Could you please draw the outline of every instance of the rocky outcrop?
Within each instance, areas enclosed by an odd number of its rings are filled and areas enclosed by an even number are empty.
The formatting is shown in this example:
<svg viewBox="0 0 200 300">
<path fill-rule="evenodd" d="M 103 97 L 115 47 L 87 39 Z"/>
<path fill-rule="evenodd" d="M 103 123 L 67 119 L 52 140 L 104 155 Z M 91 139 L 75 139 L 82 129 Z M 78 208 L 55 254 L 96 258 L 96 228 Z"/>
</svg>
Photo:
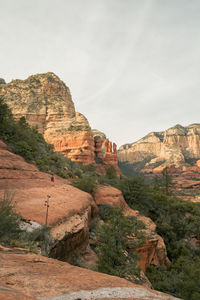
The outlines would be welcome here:
<svg viewBox="0 0 200 300">
<path fill-rule="evenodd" d="M 60 151 L 71 158 L 72 160 L 79 161 L 86 163 L 92 163 L 94 160 L 94 142 L 90 126 L 86 118 L 81 114 L 75 111 L 74 103 L 73 103 L 69 88 L 53 73 L 49 73 L 33 75 L 24 80 L 15 80 L 7 84 L 1 84 L 0 92 L 11 109 L 15 119 L 19 119 L 20 117 L 24 116 L 29 124 L 33 127 L 37 127 L 39 132 L 43 134 L 47 142 L 54 144 L 56 151 Z M 81 148 L 82 150 L 81 155 L 79 155 Z"/>
<path fill-rule="evenodd" d="M 156 226 L 151 219 L 139 215 L 139 212 L 130 208 L 125 201 L 122 194 L 120 190 L 110 186 L 99 186 L 94 195 L 94 198 L 97 205 L 108 204 L 113 206 L 124 207 L 124 214 L 127 216 L 134 216 L 145 224 L 146 228 L 145 231 L 147 238 L 143 246 L 137 249 L 138 254 L 141 258 L 139 262 L 141 269 L 145 272 L 147 267 L 151 264 L 158 265 L 165 265 L 169 264 L 169 260 L 167 254 L 166 248 L 163 240 L 156 232 Z M 131 242 L 129 247 L 131 251 Z"/>
<path fill-rule="evenodd" d="M 149 289 L 143 286 L 134 284 L 124 279 L 117 277 L 104 274 L 73 266 L 65 262 L 52 259 L 31 253 L 24 253 L 18 249 L 13 249 L 11 253 L 8 248 L 5 248 L 0 250 L 0 275 L 1 279 L 0 296 L 5 294 L 5 299 L 17 299 L 22 300 L 41 299 L 45 300 L 50 299 L 65 299 L 69 300 L 80 299 L 139 299 L 170 300 L 177 299 L 175 297 Z"/>
<path fill-rule="evenodd" d="M 95 143 L 95 159 L 98 164 L 97 165 L 97 171 L 101 171 L 99 172 L 105 174 L 107 169 L 111 166 L 115 168 L 117 175 L 120 176 L 121 172 L 118 166 L 117 146 L 115 143 L 110 142 L 108 138 L 106 138 L 105 134 L 102 133 L 97 130 L 93 130 L 93 134 Z"/>
<path fill-rule="evenodd" d="M 131 144 L 127 144 L 120 147 L 118 153 L 119 160 L 122 162 L 136 163 L 135 162 L 145 161 L 146 165 L 147 166 L 159 164 L 175 164 L 176 166 L 181 165 L 191 159 L 200 159 L 200 124 L 192 124 L 184 128 L 182 125 L 177 125 L 165 131 L 161 132 L 153 132 L 138 141 Z"/>
<path fill-rule="evenodd" d="M 71 159 L 73 161 L 79 162 L 83 162 L 86 164 L 94 163 L 94 156 L 95 158 L 94 149 L 94 141 L 92 133 L 89 131 L 79 131 L 77 132 L 71 132 L 62 136 L 52 137 L 54 138 L 48 138 L 48 142 L 54 145 L 54 148 L 56 152 L 60 152 Z"/>
<path fill-rule="evenodd" d="M 37 127 L 39 132 L 43 134 L 46 141 L 54 145 L 54 150 L 62 153 L 73 161 L 80 162 L 87 164 L 98 162 L 101 160 L 102 166 L 97 166 L 97 172 L 105 173 L 107 168 L 112 165 L 116 168 L 118 174 L 120 174 L 118 167 L 118 160 L 115 143 L 112 150 L 112 142 L 106 152 L 104 143 L 106 136 L 97 130 L 91 130 L 88 120 L 81 113 L 76 112 L 69 88 L 53 73 L 38 74 L 29 77 L 25 80 L 14 80 L 7 84 L 0 78 L 0 95 L 3 95 L 4 99 L 11 109 L 14 116 L 17 120 L 24 116 L 29 124 L 33 127 Z"/>
<path fill-rule="evenodd" d="M 5 144 L 1 141 L 0 146 L 0 197 L 4 192 L 5 190 L 14 193 L 15 208 L 17 212 L 21 214 L 24 219 L 28 221 L 33 221 L 43 225 L 45 224 L 46 209 L 45 202 L 49 195 L 49 204 L 48 225 L 51 226 L 51 234 L 55 241 L 55 246 L 51 251 L 51 255 L 58 258 L 70 260 L 71 256 L 81 251 L 87 247 L 89 234 L 88 225 L 91 218 L 96 212 L 96 206 L 92 198 L 89 194 L 82 191 L 70 185 L 68 181 L 57 176 L 55 176 L 55 181 L 53 184 L 50 180 L 50 175 L 45 173 L 39 172 L 35 166 L 27 163 L 19 156 L 8 151 Z"/>
</svg>

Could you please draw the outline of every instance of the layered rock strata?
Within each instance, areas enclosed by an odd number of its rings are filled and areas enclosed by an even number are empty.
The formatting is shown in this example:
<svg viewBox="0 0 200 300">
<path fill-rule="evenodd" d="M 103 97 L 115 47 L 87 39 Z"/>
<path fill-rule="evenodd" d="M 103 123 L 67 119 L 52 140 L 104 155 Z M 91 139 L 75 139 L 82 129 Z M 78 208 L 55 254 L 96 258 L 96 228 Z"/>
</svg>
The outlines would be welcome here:
<svg viewBox="0 0 200 300">
<path fill-rule="evenodd" d="M 154 132 L 150 133 L 146 136 L 138 141 L 131 144 L 127 144 L 120 147 L 118 153 L 119 160 L 122 162 L 126 162 L 133 163 L 146 160 L 147 162 L 146 166 L 155 164 L 159 162 L 161 163 L 170 164 L 180 165 L 186 162 L 190 159 L 200 159 L 200 124 L 191 124 L 191 125 L 184 127 L 180 125 L 177 125 L 165 131 L 161 132 Z"/>
<path fill-rule="evenodd" d="M 106 138 L 105 134 L 97 130 L 93 130 L 93 134 L 95 143 L 95 159 L 98 164 L 97 165 L 97 170 L 101 173 L 105 174 L 107 169 L 111 166 L 115 168 L 117 175 L 120 176 L 121 172 L 118 166 L 117 146 L 115 143 L 110 142 L 108 138 Z"/>
<path fill-rule="evenodd" d="M 7 84 L 0 84 L 0 95 L 3 95 L 6 102 L 11 109 L 14 116 L 17 120 L 24 116 L 29 124 L 33 127 L 37 127 L 39 132 L 43 134 L 47 142 L 54 144 L 56 151 L 60 151 L 74 160 L 89 163 L 93 162 L 94 158 L 94 142 L 90 126 L 86 118 L 80 113 L 76 112 L 69 88 L 53 73 L 49 73 L 33 75 L 24 80 L 14 80 Z M 82 148 L 82 152 L 86 152 L 77 158 L 80 148 Z"/>
<path fill-rule="evenodd" d="M 3 95 L 4 99 L 11 109 L 16 120 L 24 116 L 29 124 L 33 127 L 37 127 L 39 132 L 43 134 L 46 141 L 54 145 L 55 151 L 60 152 L 74 161 L 86 164 L 94 163 L 100 159 L 103 166 L 98 166 L 97 171 L 105 173 L 107 168 L 112 165 L 116 168 L 118 174 L 120 174 L 118 167 L 118 159 L 116 151 L 116 145 L 107 140 L 104 134 L 96 130 L 91 130 L 88 120 L 81 113 L 76 112 L 69 88 L 53 73 L 49 73 L 33 75 L 24 80 L 14 80 L 7 84 L 4 80 L 0 80 L 0 95 Z"/>
</svg>

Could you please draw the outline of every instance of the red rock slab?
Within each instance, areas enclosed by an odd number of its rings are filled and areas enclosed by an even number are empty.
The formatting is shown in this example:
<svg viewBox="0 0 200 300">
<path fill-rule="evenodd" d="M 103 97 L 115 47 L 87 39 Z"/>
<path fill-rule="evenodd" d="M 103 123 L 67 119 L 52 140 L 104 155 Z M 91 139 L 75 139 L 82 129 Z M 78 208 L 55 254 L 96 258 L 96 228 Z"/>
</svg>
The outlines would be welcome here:
<svg viewBox="0 0 200 300">
<path fill-rule="evenodd" d="M 21 214 L 24 218 L 43 224 L 45 223 L 46 208 L 45 203 L 48 195 L 50 196 L 49 201 L 48 225 L 51 226 L 72 216 L 76 213 L 81 214 L 94 203 L 91 195 L 80 190 L 70 185 L 68 180 L 55 176 L 55 182 L 51 182 L 49 174 L 38 171 L 37 167 L 26 162 L 25 162 L 23 158 L 6 150 L 3 143 L 1 143 L 0 148 L 0 196 L 4 193 L 5 190 L 11 190 L 14 194 L 14 200 L 16 204 L 15 208 L 17 212 Z"/>
<path fill-rule="evenodd" d="M 50 299 L 50 297 L 66 294 L 66 299 L 72 299 L 67 297 L 67 293 L 96 290 L 102 288 L 118 288 L 129 287 L 133 289 L 132 299 L 175 299 L 167 295 L 132 283 L 121 278 L 104 274 L 73 266 L 67 263 L 30 253 L 26 254 L 20 254 L 0 252 L 0 268 L 1 286 L 7 288 L 11 286 L 13 290 L 34 297 L 46 297 L 43 299 Z M 137 292 L 137 296 L 133 294 Z M 111 295 L 110 298 L 114 298 Z"/>
<path fill-rule="evenodd" d="M 36 300 L 36 298 L 35 297 L 27 296 L 17 291 L 12 289 L 13 288 L 9 288 L 0 286 L 0 300 Z"/>
</svg>

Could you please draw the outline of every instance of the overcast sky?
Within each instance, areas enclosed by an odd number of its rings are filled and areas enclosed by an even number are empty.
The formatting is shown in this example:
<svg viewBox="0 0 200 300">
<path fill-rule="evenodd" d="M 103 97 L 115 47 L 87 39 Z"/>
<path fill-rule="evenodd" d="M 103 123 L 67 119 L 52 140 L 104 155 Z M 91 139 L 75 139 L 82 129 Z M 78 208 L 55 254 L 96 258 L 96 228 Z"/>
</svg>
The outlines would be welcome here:
<svg viewBox="0 0 200 300">
<path fill-rule="evenodd" d="M 152 131 L 159 131 L 164 130 L 176 124 L 187 125 L 193 123 L 200 123 L 200 0 L 31 0 L 0 0 L 0 76 L 8 82 L 14 79 L 24 79 L 33 74 L 51 71 L 60 77 L 70 89 L 76 110 L 84 114 L 90 122 L 91 127 L 104 132 L 111 140 L 116 142 L 118 146 L 135 141 Z"/>
</svg>

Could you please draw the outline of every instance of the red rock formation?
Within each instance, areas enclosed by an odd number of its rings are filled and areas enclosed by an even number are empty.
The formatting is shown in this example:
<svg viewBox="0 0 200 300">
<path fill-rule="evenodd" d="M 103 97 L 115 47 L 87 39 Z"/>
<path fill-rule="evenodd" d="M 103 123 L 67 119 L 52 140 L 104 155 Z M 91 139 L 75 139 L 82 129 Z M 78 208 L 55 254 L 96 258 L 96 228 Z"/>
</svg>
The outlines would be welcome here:
<svg viewBox="0 0 200 300">
<path fill-rule="evenodd" d="M 106 170 L 112 165 L 115 169 L 118 176 L 122 174 L 118 166 L 117 146 L 115 143 L 110 142 L 108 138 L 106 138 L 105 134 L 102 133 L 97 130 L 93 130 L 93 134 L 95 142 L 95 156 L 97 159 L 97 163 L 99 158 L 100 160 L 99 165 L 98 162 L 96 166 L 97 168 L 97 172 L 104 174 L 106 174 Z"/>
<path fill-rule="evenodd" d="M 23 158 L 8 151 L 5 144 L 1 142 L 0 145 L 0 196 L 4 193 L 5 190 L 13 190 L 15 193 L 14 200 L 16 203 L 16 211 L 21 214 L 24 219 L 34 221 L 40 224 L 44 225 L 45 221 L 46 209 L 44 205 L 47 195 L 50 195 L 50 203 L 48 221 L 48 225 L 51 226 L 51 234 L 57 242 L 57 245 L 53 251 L 52 255 L 63 258 L 69 259 L 73 253 L 87 247 L 88 237 L 88 224 L 92 216 L 95 212 L 96 206 L 92 198 L 89 194 L 77 189 L 70 185 L 68 181 L 57 176 L 55 176 L 55 181 L 53 184 L 50 180 L 50 175 L 45 173 L 39 172 L 37 168 L 33 165 L 26 163 Z M 62 243 L 62 249 L 60 242 L 65 239 L 65 244 Z"/>
<path fill-rule="evenodd" d="M 99 159 L 103 160 L 103 147 L 102 149 L 103 143 L 103 139 L 101 137 L 97 136 L 94 140 L 95 140 L 95 157 L 99 158 Z"/>
<path fill-rule="evenodd" d="M 113 148 L 112 142 L 110 142 L 107 138 L 104 142 L 105 152 L 105 154 L 103 158 L 103 161 L 105 165 L 105 166 L 107 170 L 110 166 L 114 166 L 115 169 L 118 175 L 122 174 L 121 173 L 118 166 L 118 158 L 116 150 L 116 145 L 114 142 L 114 146 Z"/>
<path fill-rule="evenodd" d="M 192 166 L 175 166 L 174 164 L 166 166 L 168 167 L 168 172 L 169 174 L 172 178 L 173 183 L 177 191 L 181 191 L 181 196 L 178 196 L 182 199 L 185 200 L 189 200 L 195 202 L 200 202 L 200 195 L 199 191 L 200 185 L 200 171 L 199 160 Z M 164 168 L 164 166 L 159 166 L 159 167 L 152 169 L 154 168 L 146 168 L 141 170 L 142 173 L 147 177 L 152 178 L 155 176 L 162 176 L 162 172 Z"/>
<path fill-rule="evenodd" d="M 51 232 L 57 243 L 51 254 L 62 259 L 70 259 L 70 255 L 80 253 L 82 249 L 87 247 L 88 235 L 88 222 L 96 212 L 97 208 L 95 203 L 90 195 L 69 185 L 67 180 L 55 176 L 55 182 L 51 183 L 49 174 L 42 173 L 33 165 L 27 163 L 19 156 L 9 152 L 5 144 L 0 141 L 0 196 L 6 190 L 12 188 L 15 192 L 16 211 L 20 213 L 24 219 L 34 221 L 44 225 L 45 219 L 46 209 L 44 205 L 47 195 L 51 195 L 50 200 L 48 223 L 51 227 Z M 99 296 L 99 288 L 113 288 L 116 293 L 116 288 L 120 289 L 117 299 L 126 298 L 122 293 L 124 288 L 131 287 L 130 299 L 148 299 L 148 297 L 155 299 L 174 299 L 169 296 L 132 283 L 120 278 L 75 267 L 60 261 L 51 259 L 34 254 L 29 254 L 25 249 L 13 249 L 10 251 L 0 246 L 0 276 L 1 280 L 0 295 L 7 295 L 7 299 L 17 299 L 12 297 L 17 293 L 18 300 L 33 299 L 30 297 L 51 297 L 66 294 L 66 299 L 71 299 L 71 292 L 77 292 L 76 298 L 88 298 L 85 293 L 80 295 L 84 289 L 84 293 L 91 291 Z M 122 196 L 118 190 L 113 189 L 111 193 L 110 201 L 116 200 L 112 203 L 125 204 Z M 135 215 L 137 212 L 131 210 L 126 205 L 126 213 Z M 12 285 L 12 290 L 5 290 Z M 112 295 L 112 290 L 107 292 Z M 96 299 L 103 299 L 97 296 Z"/>
<path fill-rule="evenodd" d="M 97 190 L 94 195 L 94 198 L 97 205 L 104 204 L 109 204 L 113 206 L 124 207 L 124 214 L 127 216 L 135 216 L 139 220 L 143 222 L 147 226 L 145 231 L 147 236 L 149 237 L 141 248 L 137 249 L 138 253 L 141 257 L 139 264 L 143 272 L 145 272 L 147 267 L 151 264 L 158 265 L 165 265 L 169 264 L 169 260 L 167 254 L 166 248 L 163 240 L 156 232 L 156 226 L 151 219 L 139 215 L 138 211 L 131 209 L 126 203 L 120 190 L 117 189 L 110 186 L 99 186 Z M 131 243 L 130 246 L 131 249 Z"/>
<path fill-rule="evenodd" d="M 87 164 L 95 163 L 95 158 L 103 159 L 104 167 L 98 167 L 97 170 L 101 173 L 105 173 L 107 168 L 111 165 L 115 167 L 118 174 L 120 174 L 118 167 L 118 160 L 116 150 L 116 144 L 113 153 L 112 150 L 112 143 L 108 141 L 107 150 L 105 156 L 105 162 L 103 158 L 104 154 L 104 147 L 103 143 L 105 135 L 96 130 L 92 131 L 88 121 L 81 113 L 76 112 L 69 88 L 54 73 L 48 72 L 50 73 L 38 74 L 29 77 L 25 80 L 14 80 L 7 84 L 3 81 L 0 82 L 0 95 L 3 95 L 6 102 L 11 109 L 14 116 L 17 121 L 20 117 L 24 116 L 29 124 L 37 127 L 39 132 L 43 134 L 46 141 L 54 145 L 55 150 L 62 153 L 73 161 L 80 162 Z M 100 133 L 100 139 L 94 141 L 93 132 L 98 132 L 98 136 Z"/>
<path fill-rule="evenodd" d="M 117 277 L 108 275 L 69 265 L 68 263 L 48 258 L 31 253 L 24 253 L 17 250 L 13 249 L 13 253 L 9 253 L 6 249 L 0 252 L 0 273 L 1 281 L 0 296 L 3 291 L 3 295 L 9 296 L 9 297 L 0 299 L 5 300 L 17 299 L 22 300 L 29 300 L 40 297 L 47 299 L 54 297 L 61 299 L 61 298 L 70 300 L 73 299 L 105 299 L 105 297 L 111 299 L 133 299 L 137 300 L 144 299 L 148 300 L 152 299 L 157 300 L 172 300 L 178 299 L 169 295 L 149 289 L 143 286 L 134 284 L 124 279 Z M 11 291 L 10 286 L 15 292 L 17 298 L 9 298 Z M 22 293 L 27 295 L 27 297 L 22 298 Z"/>
<path fill-rule="evenodd" d="M 78 132 L 73 132 L 66 134 L 62 136 L 52 137 L 54 138 L 48 137 L 47 140 L 48 142 L 54 145 L 54 148 L 56 152 L 60 152 L 71 159 L 73 161 L 79 162 L 83 162 L 85 164 L 89 164 L 94 163 L 94 141 L 92 133 L 89 131 L 80 131 Z"/>
<path fill-rule="evenodd" d="M 149 159 L 148 165 L 150 165 L 159 162 L 166 164 L 171 164 L 180 165 L 184 164 L 187 159 L 195 158 L 198 159 L 200 158 L 200 124 L 191 124 L 191 125 L 184 127 L 180 125 L 177 125 L 162 132 L 152 132 L 147 135 L 138 141 L 131 144 L 126 144 L 120 147 L 118 152 L 119 160 L 122 161 L 126 161 L 132 163 L 138 162 Z"/>
</svg>

